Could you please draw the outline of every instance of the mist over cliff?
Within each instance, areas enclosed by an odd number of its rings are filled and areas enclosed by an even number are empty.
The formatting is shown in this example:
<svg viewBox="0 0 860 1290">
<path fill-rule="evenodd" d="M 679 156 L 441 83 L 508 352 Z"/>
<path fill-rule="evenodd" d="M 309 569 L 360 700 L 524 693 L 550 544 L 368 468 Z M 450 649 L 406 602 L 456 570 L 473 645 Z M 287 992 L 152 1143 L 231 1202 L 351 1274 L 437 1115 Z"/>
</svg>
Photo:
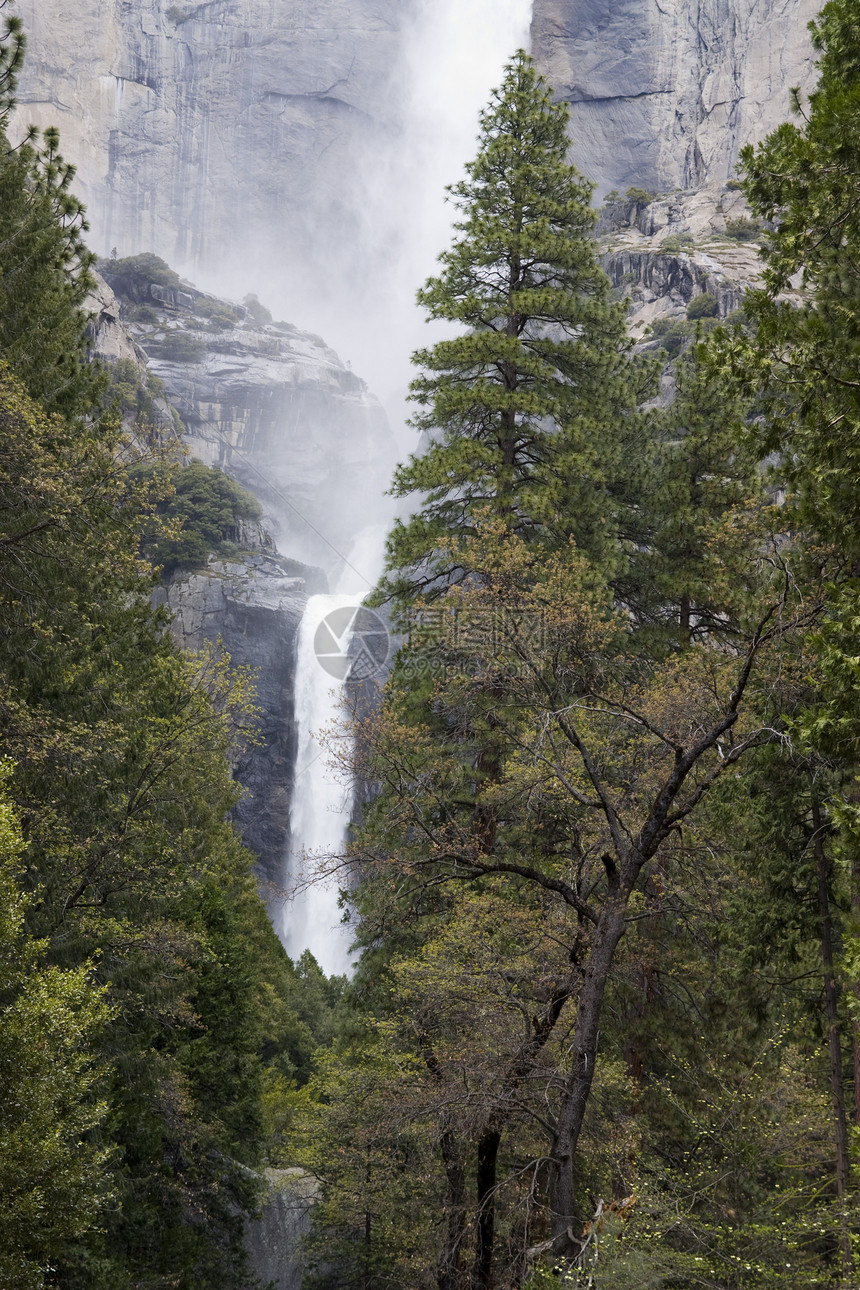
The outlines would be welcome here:
<svg viewBox="0 0 860 1290">
<path fill-rule="evenodd" d="M 64 0 L 18 0 L 31 47 L 20 89 L 19 122 L 60 125 L 65 156 L 78 166 L 77 188 L 89 208 L 92 244 L 100 253 L 154 251 L 202 286 L 236 296 L 253 289 L 280 316 L 321 333 L 385 401 L 408 379 L 408 351 L 426 338 L 411 300 L 448 236 L 442 187 L 456 180 L 474 142 L 477 115 L 505 57 L 530 39 L 537 62 L 572 108 L 572 157 L 602 192 L 637 185 L 654 192 L 725 183 L 743 143 L 760 138 L 789 113 L 789 86 L 810 87 L 814 75 L 807 25 L 818 0 L 566 0 L 482 0 L 468 7 L 451 0 L 319 0 L 218 0 L 201 6 L 188 0 L 66 4 Z"/>
</svg>

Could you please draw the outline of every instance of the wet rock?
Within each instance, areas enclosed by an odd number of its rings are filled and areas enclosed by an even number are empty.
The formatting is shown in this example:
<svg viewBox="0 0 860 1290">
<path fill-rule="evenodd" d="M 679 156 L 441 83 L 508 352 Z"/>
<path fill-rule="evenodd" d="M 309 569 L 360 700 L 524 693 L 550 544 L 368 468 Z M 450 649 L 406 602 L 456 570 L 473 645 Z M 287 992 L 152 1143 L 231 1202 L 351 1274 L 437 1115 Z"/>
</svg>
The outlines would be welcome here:
<svg viewBox="0 0 860 1290">
<path fill-rule="evenodd" d="M 211 560 L 205 569 L 189 573 L 178 572 L 155 591 L 155 604 L 163 605 L 172 613 L 172 631 L 179 645 L 190 650 L 221 643 L 235 666 L 254 669 L 259 717 L 259 742 L 243 754 L 234 771 L 245 792 L 233 817 L 246 845 L 257 854 L 262 893 L 269 905 L 281 909 L 284 863 L 289 836 L 289 811 L 293 782 L 296 737 L 293 727 L 293 695 L 296 637 L 308 595 L 328 590 L 322 571 L 276 555 L 264 553 L 230 561 Z"/>
<path fill-rule="evenodd" d="M 301 1242 L 309 1227 L 311 1209 L 316 1193 L 315 1181 L 300 1168 L 282 1170 L 266 1170 L 269 1195 L 259 1218 L 246 1226 L 245 1244 L 252 1273 L 271 1290 L 300 1290 L 302 1279 Z"/>
<path fill-rule="evenodd" d="M 532 31 L 533 52 L 561 98 L 571 104 L 573 156 L 578 167 L 605 191 L 637 186 L 655 193 L 725 182 L 732 175 L 742 144 L 758 140 L 790 115 L 789 88 L 798 85 L 807 93 L 815 82 L 808 23 L 821 8 L 817 0 L 534 0 Z"/>
</svg>

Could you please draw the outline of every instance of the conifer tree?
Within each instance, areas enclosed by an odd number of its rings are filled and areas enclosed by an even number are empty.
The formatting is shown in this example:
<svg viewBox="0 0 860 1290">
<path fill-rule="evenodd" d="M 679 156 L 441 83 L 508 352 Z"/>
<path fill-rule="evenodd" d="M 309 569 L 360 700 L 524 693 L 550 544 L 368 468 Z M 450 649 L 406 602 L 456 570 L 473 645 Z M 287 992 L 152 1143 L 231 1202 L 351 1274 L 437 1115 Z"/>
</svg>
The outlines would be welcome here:
<svg viewBox="0 0 860 1290">
<path fill-rule="evenodd" d="M 95 259 L 82 240 L 88 226 L 83 205 L 70 189 L 75 170 L 59 154 L 59 132 L 51 126 L 40 135 L 32 126 L 15 146 L 5 132 L 27 43 L 18 17 L 9 15 L 0 42 L 0 354 L 46 409 L 75 417 L 93 412 L 106 384 L 100 370 L 87 362 L 87 314 L 84 303 L 94 283 L 90 271 Z"/>
<path fill-rule="evenodd" d="M 397 470 L 393 491 L 397 496 L 424 495 L 410 521 L 395 526 L 389 541 L 389 576 L 383 585 L 384 594 L 408 601 L 416 592 L 462 578 L 464 571 L 449 553 L 441 554 L 446 538 L 474 534 L 477 515 L 485 510 L 502 517 L 513 532 L 557 542 L 571 535 L 593 559 L 610 563 L 641 424 L 633 414 L 648 389 L 652 370 L 629 359 L 623 305 L 611 301 L 610 284 L 597 262 L 593 241 L 592 185 L 568 163 L 568 107 L 553 102 L 551 88 L 521 50 L 507 66 L 502 84 L 481 116 L 478 152 L 464 179 L 448 189 L 459 213 L 452 246 L 440 255 L 440 271 L 417 295 L 430 320 L 457 324 L 459 333 L 413 355 L 421 372 L 412 385 L 412 398 L 421 408 L 412 423 L 429 438 L 428 447 Z"/>
</svg>

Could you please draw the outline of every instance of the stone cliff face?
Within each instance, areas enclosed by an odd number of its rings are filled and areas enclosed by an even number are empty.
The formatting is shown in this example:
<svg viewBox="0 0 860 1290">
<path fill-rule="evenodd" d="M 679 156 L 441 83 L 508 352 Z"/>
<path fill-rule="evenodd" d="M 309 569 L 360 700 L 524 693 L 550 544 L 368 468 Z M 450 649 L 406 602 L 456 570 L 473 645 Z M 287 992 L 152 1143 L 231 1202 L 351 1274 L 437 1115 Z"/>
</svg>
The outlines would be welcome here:
<svg viewBox="0 0 860 1290">
<path fill-rule="evenodd" d="M 308 596 L 329 590 L 321 565 L 335 571 L 361 516 L 361 499 L 378 495 L 386 482 L 391 449 L 386 417 L 365 387 L 319 338 L 268 320 L 257 302 L 242 305 L 214 297 L 176 279 L 167 266 L 144 256 L 148 269 L 120 261 L 101 266 L 109 282 L 99 278 L 91 304 L 91 352 L 112 367 L 133 368 L 142 386 L 157 377 L 159 423 L 172 435 L 177 431 L 170 409 L 179 410 L 179 431 L 190 454 L 229 473 L 259 498 L 266 511 L 264 526 L 246 521 L 234 536 L 242 554 L 229 561 L 211 559 L 205 569 L 172 575 L 154 597 L 171 611 L 177 643 L 193 651 L 220 641 L 235 664 L 255 671 L 260 735 L 235 769 L 245 793 L 234 816 L 246 844 L 256 853 L 263 895 L 273 907 L 281 904 L 295 756 L 293 701 L 296 637 Z M 268 532 L 275 533 L 281 552 L 304 552 L 311 565 L 278 553 Z"/>
<path fill-rule="evenodd" d="M 263 248 L 289 228 L 294 239 L 310 238 L 322 215 L 348 237 L 358 213 L 343 203 L 365 145 L 392 126 L 390 70 L 397 65 L 398 19 L 404 0 L 174 0 L 85 0 L 70 7 L 66 0 L 19 0 L 17 8 L 29 33 L 30 49 L 19 94 L 19 120 L 60 126 L 65 156 L 79 167 L 78 189 L 88 206 L 96 249 L 154 250 L 183 268 L 228 254 L 251 241 Z"/>
<path fill-rule="evenodd" d="M 361 526 L 365 499 L 379 497 L 388 483 L 394 451 L 385 413 L 363 383 L 320 338 L 288 324 L 262 320 L 265 315 L 199 291 L 189 284 L 166 286 L 107 262 L 102 271 L 122 298 L 124 323 L 182 420 L 184 442 L 191 455 L 225 470 L 259 498 L 265 510 L 264 522 L 282 552 L 333 571 L 347 554 L 352 536 Z"/>
<path fill-rule="evenodd" d="M 32 40 L 19 95 L 19 121 L 60 125 L 65 156 L 79 167 L 78 188 L 89 209 L 96 249 L 154 250 L 184 271 L 217 270 L 235 261 L 284 267 L 319 283 L 322 260 L 342 258 L 352 274 L 371 273 L 361 254 L 368 176 L 385 164 L 385 147 L 403 125 L 405 33 L 420 0 L 178 0 L 80 0 L 17 0 Z M 604 190 L 637 185 L 656 192 L 725 182 L 744 142 L 760 138 L 788 114 L 790 85 L 810 89 L 814 75 L 807 26 L 820 0 L 534 0 L 532 43 L 537 60 L 573 111 L 573 159 Z"/>
<path fill-rule="evenodd" d="M 164 604 L 173 615 L 173 632 L 180 646 L 194 650 L 220 641 L 235 666 L 252 668 L 256 674 L 259 744 L 248 749 L 236 768 L 236 776 L 245 791 L 234 818 L 245 842 L 257 855 L 262 895 L 270 906 L 279 908 L 283 901 L 284 861 L 289 834 L 289 815 L 295 755 L 295 733 L 293 727 L 293 687 L 296 637 L 308 595 L 325 589 L 325 581 L 320 572 L 274 554 L 262 553 L 227 562 L 212 560 L 204 570 L 175 576 L 156 591 L 156 604 Z"/>
<path fill-rule="evenodd" d="M 655 193 L 723 183 L 731 176 L 742 144 L 758 141 L 789 114 L 789 87 L 798 86 L 808 93 L 815 80 L 808 24 L 820 7 L 820 0 L 534 0 L 533 53 L 561 97 L 571 104 L 574 159 L 581 170 L 599 184 L 601 192 L 638 185 Z"/>
</svg>

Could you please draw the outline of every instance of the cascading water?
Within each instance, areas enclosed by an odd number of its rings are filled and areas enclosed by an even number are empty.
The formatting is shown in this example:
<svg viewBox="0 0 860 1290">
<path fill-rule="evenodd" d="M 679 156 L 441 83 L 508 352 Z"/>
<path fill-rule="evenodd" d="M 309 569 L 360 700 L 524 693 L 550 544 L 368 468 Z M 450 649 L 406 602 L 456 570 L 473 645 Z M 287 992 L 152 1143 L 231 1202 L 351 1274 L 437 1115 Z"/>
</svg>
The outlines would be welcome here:
<svg viewBox="0 0 860 1290">
<path fill-rule="evenodd" d="M 297 734 L 297 751 L 290 819 L 291 846 L 287 864 L 288 884 L 294 889 L 284 907 L 281 940 L 293 959 L 309 948 L 327 975 L 349 971 L 350 928 L 341 922 L 337 876 L 325 878 L 316 870 L 341 853 L 350 821 L 354 791 L 345 771 L 334 764 L 328 742 L 340 719 L 345 684 L 355 660 L 352 643 L 361 601 L 373 582 L 363 570 L 379 571 L 387 523 L 370 525 L 357 537 L 338 579 L 335 594 L 310 596 L 301 624 L 297 646 L 294 701 L 294 721 Z M 384 662 L 388 638 L 370 642 L 375 664 Z M 337 732 L 341 752 L 348 753 L 349 733 Z"/>
<path fill-rule="evenodd" d="M 321 327 L 343 352 L 358 357 L 360 369 L 375 383 L 406 385 L 410 351 L 423 341 L 421 317 L 413 303 L 415 290 L 433 270 L 434 258 L 450 239 L 451 209 L 444 204 L 444 185 L 456 182 L 474 151 L 478 115 L 513 51 L 527 44 L 532 0 L 416 0 L 403 33 L 403 127 L 394 151 L 383 157 L 367 159 L 368 184 L 356 198 L 364 203 L 369 244 L 358 252 L 379 266 L 373 298 L 352 299 L 353 283 L 343 282 L 340 313 Z M 353 611 L 381 574 L 385 534 L 393 517 L 390 499 L 357 498 L 356 542 L 335 584 L 335 595 L 310 597 L 300 631 L 295 682 L 295 716 L 298 744 L 291 816 L 291 849 L 286 866 L 286 886 L 293 891 L 284 908 L 282 940 L 293 958 L 308 947 L 326 973 L 348 971 L 350 930 L 340 922 L 337 879 L 324 877 L 326 861 L 342 853 L 352 807 L 352 787 L 333 764 L 325 739 L 339 721 L 347 670 L 331 664 L 348 653 Z M 394 395 L 388 409 L 398 417 L 402 411 L 402 396 Z"/>
<path fill-rule="evenodd" d="M 291 849 L 289 873 L 297 888 L 285 906 L 282 939 L 288 953 L 295 958 L 309 948 L 327 975 L 348 971 L 349 931 L 340 922 L 337 881 L 319 877 L 308 886 L 314 865 L 341 850 L 350 818 L 352 803 L 351 785 L 332 765 L 324 740 L 338 716 L 347 668 L 347 656 L 357 604 L 354 595 L 316 595 L 309 598 L 299 633 L 296 664 L 294 709 L 297 749 L 293 794 L 290 813 Z M 320 661 L 317 634 L 327 635 L 332 653 L 323 656 L 335 666 L 326 669 Z M 343 677 L 337 678 L 338 664 L 343 665 Z"/>
</svg>

